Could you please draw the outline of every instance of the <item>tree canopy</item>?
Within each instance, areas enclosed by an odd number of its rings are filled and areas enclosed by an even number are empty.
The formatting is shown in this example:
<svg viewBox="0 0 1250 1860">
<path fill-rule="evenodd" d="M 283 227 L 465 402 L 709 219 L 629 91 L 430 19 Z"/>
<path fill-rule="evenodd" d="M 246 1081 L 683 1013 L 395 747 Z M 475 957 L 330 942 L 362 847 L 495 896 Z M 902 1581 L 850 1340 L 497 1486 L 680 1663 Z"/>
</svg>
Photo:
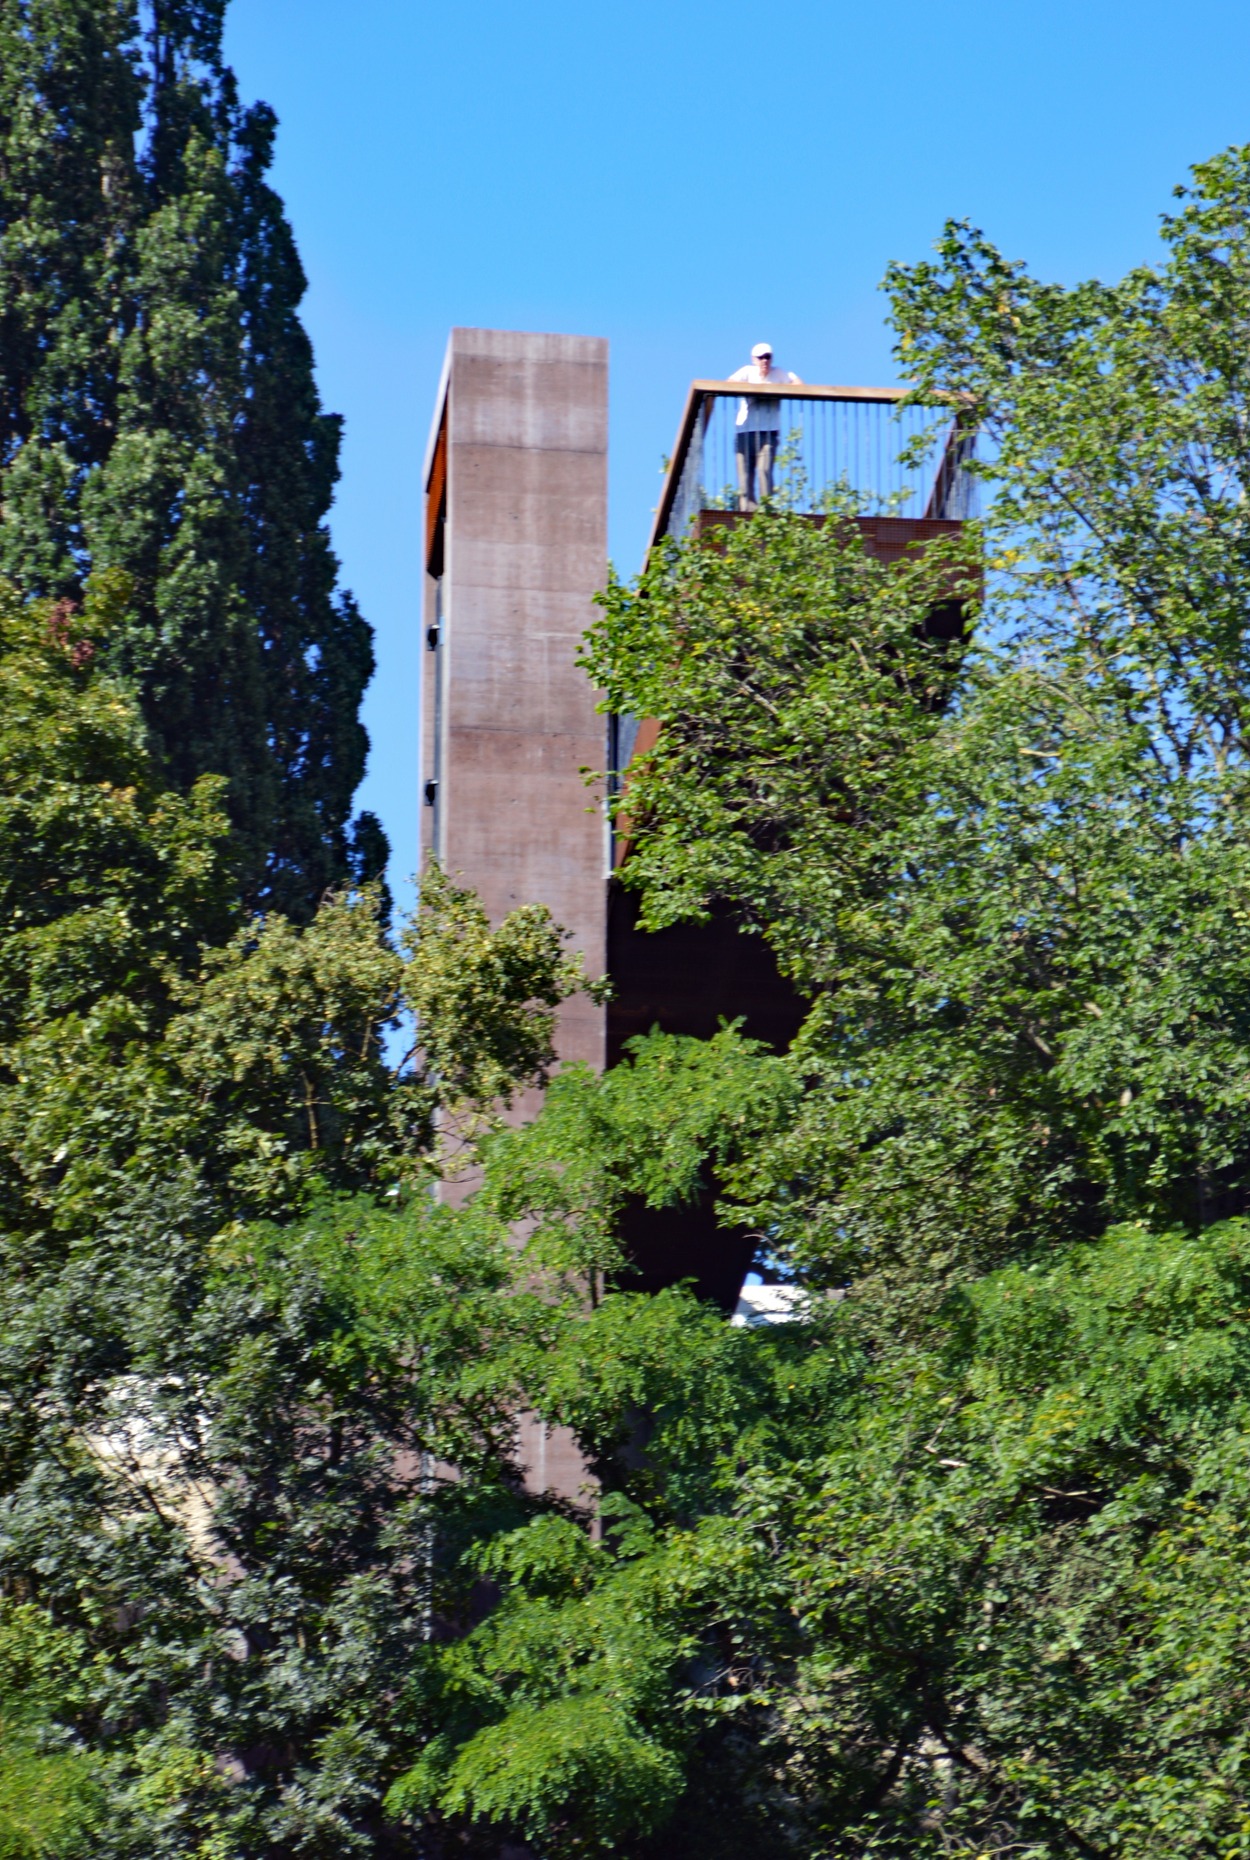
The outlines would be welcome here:
<svg viewBox="0 0 1250 1860">
<path fill-rule="evenodd" d="M 371 633 L 338 578 L 325 521 L 338 469 L 340 421 L 322 411 L 298 308 L 305 280 L 281 203 L 266 181 L 276 123 L 267 105 L 243 106 L 220 51 L 223 0 L 3 0 L 0 19 L 0 570 L 26 595 L 80 601 L 93 570 L 125 571 L 132 593 L 102 648 L 112 668 L 134 683 L 166 786 L 185 794 L 204 773 L 225 774 L 233 856 L 247 897 L 306 919 L 329 884 L 379 876 L 386 852 L 376 820 L 350 821 L 367 749 L 358 703 L 373 668 Z"/>
<path fill-rule="evenodd" d="M 358 1852 L 378 1817 L 393 1738 L 373 1709 L 383 1695 L 397 1704 L 432 1620 L 425 1571 L 435 1519 L 491 1503 L 502 1517 L 524 1515 L 510 1447 L 518 1397 L 507 1368 L 509 1341 L 531 1319 L 498 1216 L 460 1221 L 428 1200 L 444 1127 L 489 1128 L 499 1100 L 543 1079 L 552 1060 L 553 1008 L 583 979 L 545 910 L 526 906 L 492 932 L 476 898 L 429 872 L 411 955 L 388 941 L 374 892 L 330 894 L 307 925 L 238 905 L 220 777 L 203 776 L 187 798 L 162 787 L 136 702 L 101 650 L 127 585 L 95 581 L 86 605 L 0 598 L 0 1184 L 0 1840 L 14 1855 L 89 1848 L 95 1854 Z M 415 1011 L 418 1043 L 398 1067 L 385 1053 L 386 1029 Z M 433 1464 L 457 1468 L 460 1484 L 432 1478 Z"/>
<path fill-rule="evenodd" d="M 888 280 L 901 357 L 922 400 L 959 398 L 981 426 L 987 510 L 962 564 L 929 557 L 903 578 L 866 559 L 854 533 L 777 516 L 735 531 L 721 554 L 687 550 L 653 561 L 637 588 L 613 587 L 588 660 L 614 707 L 661 720 L 657 744 L 630 780 L 631 809 L 646 823 L 632 867 L 651 923 L 727 903 L 763 934 L 814 1004 L 800 1047 L 817 1085 L 777 1141 L 777 1196 L 758 1208 L 786 1251 L 835 1283 L 878 1271 L 918 1287 L 1131 1217 L 1201 1224 L 1246 1205 L 1244 814 L 1246 795 L 1245 370 L 1228 334 L 1250 310 L 1242 219 L 1250 166 L 1238 150 L 1206 165 L 1164 229 L 1166 263 L 1113 286 L 1043 287 L 964 226 L 948 227 L 936 262 L 893 269 Z M 982 613 L 946 698 L 929 698 L 951 674 L 949 651 L 916 628 L 927 577 L 962 572 L 971 597 L 984 568 Z"/>
<path fill-rule="evenodd" d="M 1113 285 L 1044 286 L 968 227 L 948 226 L 934 261 L 890 271 L 899 354 L 922 402 L 960 405 L 979 427 L 985 515 L 966 537 L 897 572 L 867 557 L 836 490 L 823 528 L 774 507 L 717 539 L 658 551 L 637 584 L 610 587 L 586 659 L 610 706 L 660 724 L 623 797 L 644 920 L 656 926 L 729 908 L 770 946 L 811 1003 L 806 1025 L 784 1059 L 740 1050 L 734 1140 L 715 1161 L 726 1220 L 754 1222 L 767 1268 L 789 1275 L 800 1301 L 793 1323 L 756 1333 L 728 1330 L 666 1293 L 642 1310 L 612 1293 L 546 1361 L 535 1405 L 572 1425 L 608 1468 L 600 1542 L 538 1520 L 474 1555 L 503 1587 L 501 1605 L 441 1659 L 448 1717 L 390 1799 L 399 1809 L 504 1819 L 546 1853 L 1042 1856 L 1242 1853 L 1250 1836 L 1241 1724 L 1245 1638 L 1244 1216 L 1250 1164 L 1245 1003 L 1250 994 L 1246 867 L 1245 329 L 1250 318 L 1250 155 L 1236 149 L 1201 167 L 1164 228 L 1164 262 Z M 960 582 L 971 626 L 955 649 L 928 636 L 925 612 Z M 611 1094 L 651 1091 L 659 1053 L 641 1052 Z"/>
<path fill-rule="evenodd" d="M 661 549 L 636 584 L 609 587 L 585 659 L 608 704 L 661 726 L 630 774 L 631 881 L 652 926 L 727 910 L 768 943 L 810 1009 L 790 1052 L 769 1052 L 729 1025 L 704 1043 L 651 1032 L 606 1077 L 554 1064 L 555 1011 L 587 979 L 539 900 L 492 926 L 477 899 L 432 866 L 415 921 L 392 936 L 362 841 L 348 843 L 368 634 L 336 584 L 324 523 L 337 441 L 314 396 L 291 236 L 264 179 L 273 121 L 241 107 L 220 58 L 220 7 L 0 1 L 0 471 L 0 1648 L 0 1854 L 125 1860 L 279 1860 L 616 1853 L 638 1860 L 971 1860 L 1250 1854 L 1245 1752 L 1250 928 L 1244 699 L 1250 153 L 1234 150 L 1201 168 L 1164 227 L 1164 262 L 1114 285 L 1044 286 L 965 226 L 888 281 L 901 361 L 925 404 L 958 402 L 981 432 L 985 516 L 963 536 L 888 568 L 861 547 L 853 487 L 832 488 L 823 527 L 771 504 L 719 538 Z M 786 1324 L 734 1327 L 684 1289 L 633 1291 L 618 1232 L 626 1205 L 682 1206 L 708 1184 L 794 1298 Z M 587 1472 L 579 1498 L 535 1491 L 517 1454 L 520 1415 L 572 1432 Z M 936 639 L 926 617 L 958 599 L 964 637 Z M 504 1109 L 537 1085 L 542 1112 L 510 1126 Z"/>
</svg>

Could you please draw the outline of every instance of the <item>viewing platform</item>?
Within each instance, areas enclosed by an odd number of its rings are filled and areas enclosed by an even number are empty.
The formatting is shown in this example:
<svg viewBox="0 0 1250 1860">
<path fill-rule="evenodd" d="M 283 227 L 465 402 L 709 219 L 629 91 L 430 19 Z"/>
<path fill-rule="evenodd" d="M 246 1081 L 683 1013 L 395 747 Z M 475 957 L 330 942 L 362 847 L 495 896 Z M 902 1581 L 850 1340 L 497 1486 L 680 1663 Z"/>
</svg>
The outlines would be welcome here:
<svg viewBox="0 0 1250 1860">
<path fill-rule="evenodd" d="M 907 389 L 825 385 L 771 385 L 700 379 L 690 385 L 647 548 L 668 535 L 678 540 L 750 513 L 741 495 L 737 446 L 739 409 L 744 397 L 755 406 L 775 401 L 778 442 L 773 494 L 787 509 L 816 517 L 826 508 L 831 491 L 850 491 L 861 504 L 861 525 L 872 551 L 889 559 L 929 535 L 940 534 L 974 515 L 975 479 L 969 470 L 976 434 L 957 410 L 910 402 Z M 918 462 L 903 463 L 902 453 L 915 454 Z"/>
<path fill-rule="evenodd" d="M 772 495 L 779 506 L 821 523 L 833 493 L 852 496 L 860 513 L 855 519 L 869 555 L 890 564 L 940 536 L 956 533 L 975 512 L 976 478 L 969 469 L 975 450 L 976 431 L 958 408 L 913 402 L 905 388 L 757 383 L 696 379 L 690 385 L 651 531 L 648 555 L 665 536 L 681 542 L 750 520 L 756 504 L 744 495 L 738 457 L 739 411 L 745 399 L 758 412 L 761 403 L 775 403 L 775 416 L 766 422 L 777 438 Z M 613 713 L 608 722 L 609 795 L 619 795 L 632 757 L 654 745 L 658 726 L 654 720 Z M 958 638 L 966 621 L 961 601 L 940 602 L 927 616 L 926 631 L 937 638 Z M 611 869 L 617 872 L 628 855 L 629 836 L 610 824 Z"/>
</svg>

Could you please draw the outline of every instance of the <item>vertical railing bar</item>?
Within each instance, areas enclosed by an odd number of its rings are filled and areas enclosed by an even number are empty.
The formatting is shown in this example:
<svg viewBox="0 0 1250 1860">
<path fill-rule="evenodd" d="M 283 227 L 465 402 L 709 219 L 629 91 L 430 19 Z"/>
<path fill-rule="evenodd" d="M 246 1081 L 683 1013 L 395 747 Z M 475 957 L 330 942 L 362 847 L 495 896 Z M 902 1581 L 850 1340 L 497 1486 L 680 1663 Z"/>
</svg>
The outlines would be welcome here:
<svg viewBox="0 0 1250 1860">
<path fill-rule="evenodd" d="M 925 468 L 923 463 L 917 469 L 912 481 L 913 500 L 912 505 L 912 515 L 923 512 L 925 495 L 924 484 Z M 919 432 L 919 424 L 918 419 L 919 409 L 912 412 L 913 431 Z"/>
<path fill-rule="evenodd" d="M 912 481 L 912 499 L 911 514 L 917 514 L 923 510 L 925 467 L 922 461 Z M 919 410 L 912 410 L 913 434 L 919 437 L 920 427 L 917 417 Z"/>
<path fill-rule="evenodd" d="M 707 405 L 705 430 L 706 452 L 703 477 L 702 500 L 705 506 L 710 504 L 715 493 L 715 480 L 719 470 L 720 422 L 719 397 L 713 397 Z"/>
<path fill-rule="evenodd" d="M 825 431 L 828 407 L 820 407 L 820 422 L 818 448 L 818 466 L 823 470 L 826 450 L 826 431 Z M 818 496 L 823 495 L 823 477 L 820 481 L 821 487 Z"/>
<path fill-rule="evenodd" d="M 922 488 L 925 469 L 923 463 L 916 470 L 910 483 L 911 499 L 909 506 L 909 514 L 914 515 L 917 509 L 924 507 L 918 503 L 923 494 Z M 911 422 L 910 437 L 918 437 L 919 428 L 916 416 L 918 410 L 910 409 L 909 414 Z"/>
<path fill-rule="evenodd" d="M 796 427 L 800 434 L 799 461 L 802 472 L 807 474 L 807 449 L 808 437 L 806 419 Z M 798 410 L 802 406 L 802 402 L 792 402 L 790 418 L 796 422 L 800 419 Z M 810 509 L 810 481 L 804 494 L 809 501 L 804 505 L 804 509 Z"/>
<path fill-rule="evenodd" d="M 804 507 L 805 511 L 810 510 L 811 506 L 810 472 L 807 461 L 808 433 L 808 425 L 805 415 L 796 429 L 800 432 L 800 462 L 803 473 L 807 479 L 804 495 L 805 500 Z M 791 418 L 800 421 L 800 410 L 805 404 L 793 401 Z"/>
<path fill-rule="evenodd" d="M 828 416 L 836 413 L 836 406 L 831 404 L 825 411 L 826 415 L 823 437 L 823 451 L 822 458 L 823 472 L 822 491 L 828 488 L 829 478 L 829 457 L 831 449 L 830 445 L 829 422 Z"/>
<path fill-rule="evenodd" d="M 924 492 L 923 488 L 924 468 L 923 464 L 915 470 L 911 481 L 912 491 L 911 514 L 915 515 L 923 510 Z M 918 431 L 918 418 L 919 410 L 912 409 L 913 432 Z"/>
<path fill-rule="evenodd" d="M 710 503 L 715 491 L 715 479 L 718 471 L 720 438 L 719 397 L 713 397 L 706 406 L 705 447 L 702 499 L 705 505 Z"/>
<path fill-rule="evenodd" d="M 909 478 L 907 483 L 908 497 L 907 512 L 910 517 L 913 513 L 915 506 L 915 490 L 913 480 Z M 908 423 L 906 437 L 907 443 L 915 435 L 915 409 L 908 409 L 907 416 Z"/>
<path fill-rule="evenodd" d="M 789 402 L 783 398 L 778 406 L 778 426 L 777 431 L 779 448 L 785 444 L 790 430 Z M 781 477 L 775 460 L 775 482 L 776 488 L 781 489 Z M 792 473 L 786 478 L 786 488 L 792 489 Z"/>
</svg>

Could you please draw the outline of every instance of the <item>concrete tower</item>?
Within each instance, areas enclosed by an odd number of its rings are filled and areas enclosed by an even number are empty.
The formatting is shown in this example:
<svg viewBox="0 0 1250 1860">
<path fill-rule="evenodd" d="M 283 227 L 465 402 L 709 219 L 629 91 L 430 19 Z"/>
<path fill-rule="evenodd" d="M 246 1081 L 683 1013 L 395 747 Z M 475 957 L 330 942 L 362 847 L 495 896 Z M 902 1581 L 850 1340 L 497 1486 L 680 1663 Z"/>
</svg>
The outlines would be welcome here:
<svg viewBox="0 0 1250 1860">
<path fill-rule="evenodd" d="M 606 832 L 599 796 L 580 781 L 579 770 L 604 767 L 605 727 L 575 653 L 607 574 L 608 344 L 602 339 L 456 328 L 451 332 L 426 459 L 422 856 L 433 850 L 453 878 L 476 888 L 495 924 L 519 904 L 547 904 L 596 977 L 605 966 Z M 556 1037 L 561 1058 L 604 1065 L 605 1012 L 583 996 L 564 1005 Z"/>
</svg>

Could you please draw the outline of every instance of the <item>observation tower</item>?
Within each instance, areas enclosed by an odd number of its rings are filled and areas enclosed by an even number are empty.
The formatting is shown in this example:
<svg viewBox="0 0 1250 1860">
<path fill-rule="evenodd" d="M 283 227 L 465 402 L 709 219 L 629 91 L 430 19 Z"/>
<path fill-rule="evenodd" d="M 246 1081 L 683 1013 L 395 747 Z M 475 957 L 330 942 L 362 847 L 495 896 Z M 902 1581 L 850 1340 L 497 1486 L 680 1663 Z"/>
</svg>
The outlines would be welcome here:
<svg viewBox="0 0 1250 1860">
<path fill-rule="evenodd" d="M 743 1018 L 746 1033 L 783 1048 L 796 1031 L 803 1009 L 759 938 L 740 933 L 729 916 L 649 934 L 638 929 L 636 901 L 618 876 L 629 847 L 609 826 L 603 783 L 623 780 L 631 758 L 656 740 L 653 721 L 602 715 L 575 655 L 607 576 L 608 344 L 602 339 L 456 328 L 451 332 L 425 459 L 421 858 L 433 852 L 453 878 L 478 890 L 494 923 L 525 901 L 548 904 L 593 974 L 609 973 L 614 993 L 606 1008 L 583 999 L 564 1004 L 556 1031 L 559 1056 L 601 1068 L 619 1062 L 625 1041 L 652 1028 L 707 1037 L 723 1019 Z M 649 545 L 749 521 L 732 488 L 736 405 L 743 396 L 775 398 L 783 444 L 775 488 L 791 508 L 818 522 L 827 486 L 852 485 L 865 499 L 858 525 L 869 552 L 887 562 L 959 528 L 971 513 L 973 436 L 958 415 L 942 420 L 895 388 L 743 384 L 707 379 L 690 384 Z M 630 1211 L 623 1236 L 646 1289 L 691 1278 L 701 1293 L 732 1311 L 751 1263 L 752 1240 L 716 1229 L 709 1200 L 693 1208 Z M 962 610 L 952 601 L 927 617 L 931 631 L 954 638 L 963 626 Z M 903 466 L 898 455 L 915 439 L 921 463 Z M 587 786 L 585 770 L 604 770 L 599 786 Z"/>
</svg>

